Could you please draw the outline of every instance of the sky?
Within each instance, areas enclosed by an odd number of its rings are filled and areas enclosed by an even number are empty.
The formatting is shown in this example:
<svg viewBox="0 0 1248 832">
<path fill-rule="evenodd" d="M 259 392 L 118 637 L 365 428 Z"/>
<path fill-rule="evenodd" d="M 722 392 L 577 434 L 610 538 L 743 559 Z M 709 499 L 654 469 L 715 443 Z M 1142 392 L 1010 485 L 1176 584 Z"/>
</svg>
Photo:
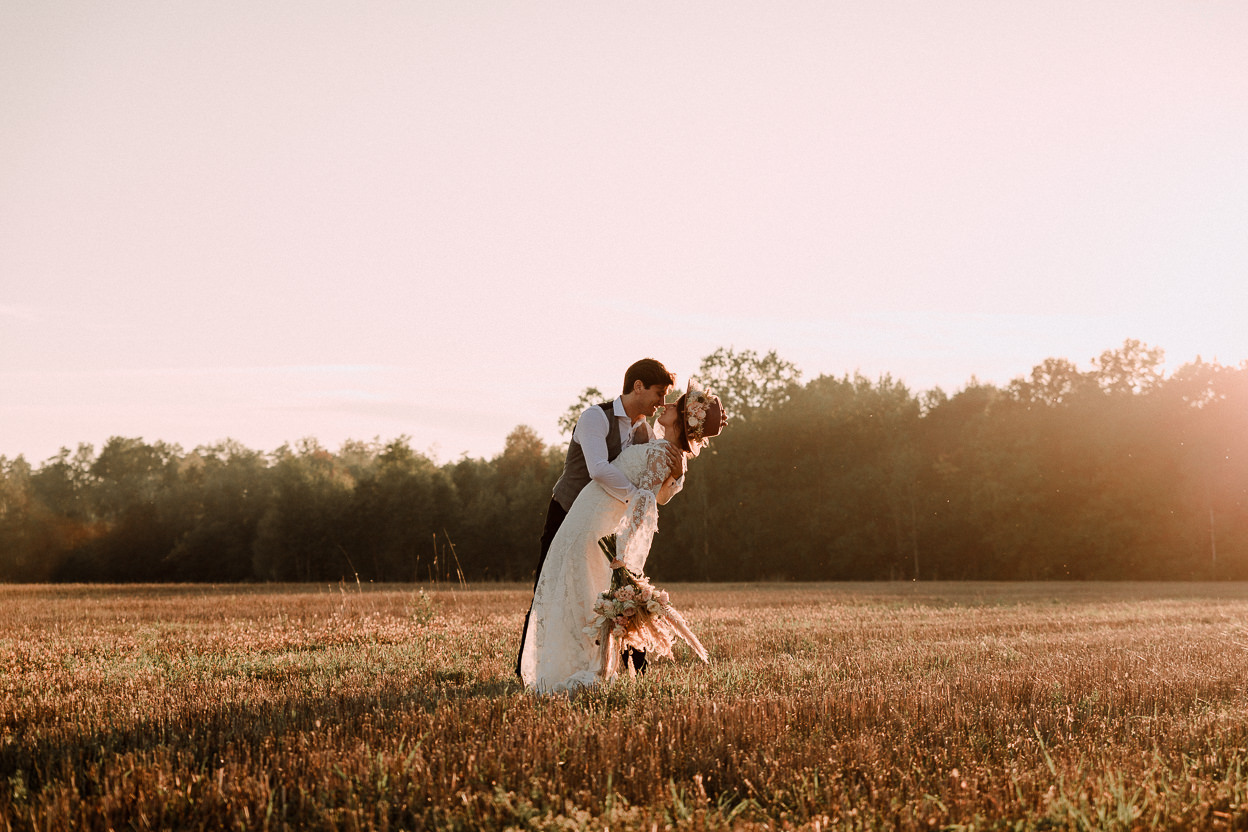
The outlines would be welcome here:
<svg viewBox="0 0 1248 832">
<path fill-rule="evenodd" d="M 889 374 L 915 390 L 957 391 L 973 378 L 1004 385 L 1052 356 L 1089 368 L 1092 358 L 1133 338 L 1165 350 L 1169 372 L 1198 357 L 1234 365 L 1248 357 L 1248 5 L 1241 2 L 1062 1 L 577 2 L 238 0 L 0 0 L 0 454 L 40 463 L 62 448 L 123 435 L 193 447 L 231 438 L 260 451 L 311 436 L 326 444 L 403 437 L 440 461 L 496 455 L 517 424 L 559 443 L 556 420 L 587 386 L 615 393 L 632 361 L 653 355 L 685 381 L 716 348 L 776 352 L 812 377 Z"/>
</svg>

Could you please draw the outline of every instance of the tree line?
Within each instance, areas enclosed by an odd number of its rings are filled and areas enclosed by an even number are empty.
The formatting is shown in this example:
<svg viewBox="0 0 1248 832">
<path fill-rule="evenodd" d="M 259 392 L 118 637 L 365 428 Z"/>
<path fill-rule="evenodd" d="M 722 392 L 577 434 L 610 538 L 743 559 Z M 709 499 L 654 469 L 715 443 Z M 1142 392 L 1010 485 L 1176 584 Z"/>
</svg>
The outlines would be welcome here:
<svg viewBox="0 0 1248 832">
<path fill-rule="evenodd" d="M 1165 375 L 1162 350 L 1129 340 L 1080 369 L 1067 359 L 1049 359 L 1004 387 L 972 381 L 951 396 L 938 389 L 916 394 L 891 377 L 821 376 L 804 383 L 797 368 L 775 354 L 721 349 L 703 359 L 698 376 L 723 398 L 732 422 L 691 466 L 684 490 L 663 508 L 648 571 L 658 580 L 1061 579 L 1248 579 L 1248 362 L 1233 367 L 1198 360 Z M 510 433 L 499 456 L 439 463 L 412 448 L 408 439 L 346 443 L 334 453 L 310 438 L 266 454 L 230 441 L 186 451 L 175 445 L 114 436 L 98 450 L 81 444 L 33 467 L 22 457 L 0 460 L 0 581 L 328 581 L 531 580 L 545 510 L 562 466 L 564 446 L 547 446 L 532 428 L 521 424 Z"/>
</svg>

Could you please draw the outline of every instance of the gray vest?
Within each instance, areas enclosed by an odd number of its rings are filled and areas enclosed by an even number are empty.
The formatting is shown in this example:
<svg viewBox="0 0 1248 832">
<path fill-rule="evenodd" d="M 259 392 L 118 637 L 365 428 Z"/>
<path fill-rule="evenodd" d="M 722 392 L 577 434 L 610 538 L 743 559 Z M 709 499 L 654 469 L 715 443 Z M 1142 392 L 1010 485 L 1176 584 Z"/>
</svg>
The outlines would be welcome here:
<svg viewBox="0 0 1248 832">
<path fill-rule="evenodd" d="M 565 470 L 553 489 L 553 498 L 568 512 L 577 496 L 591 480 L 585 459 L 583 450 L 574 437 L 570 442 L 565 461 Z M 607 455 L 608 461 L 613 461 L 620 453 L 622 444 L 618 425 L 614 413 L 614 401 L 597 404 L 608 417 L 609 427 L 606 439 Z"/>
</svg>

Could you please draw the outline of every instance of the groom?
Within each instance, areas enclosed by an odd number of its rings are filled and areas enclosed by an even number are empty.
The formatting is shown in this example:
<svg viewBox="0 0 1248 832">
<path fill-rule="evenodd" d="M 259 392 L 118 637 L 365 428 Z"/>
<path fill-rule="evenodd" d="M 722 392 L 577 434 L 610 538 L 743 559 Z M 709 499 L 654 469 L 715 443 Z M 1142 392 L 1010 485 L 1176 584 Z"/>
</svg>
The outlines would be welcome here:
<svg viewBox="0 0 1248 832">
<path fill-rule="evenodd" d="M 657 359 L 645 358 L 631 365 L 626 372 L 622 394 L 612 402 L 605 402 L 589 408 L 582 413 L 574 429 L 565 460 L 564 472 L 555 485 L 540 543 L 540 553 L 535 576 L 535 589 L 551 543 L 577 496 L 591 480 L 598 482 L 607 493 L 628 505 L 637 489 L 612 462 L 625 447 L 651 441 L 655 433 L 645 418 L 653 415 L 674 383 L 675 377 Z M 684 457 L 679 451 L 669 448 L 671 470 L 681 472 L 682 476 L 676 481 L 673 495 L 683 485 Z M 645 652 L 630 649 L 625 655 L 625 667 L 631 655 L 634 671 L 641 672 L 646 667 Z M 522 637 L 516 663 L 516 675 L 520 676 L 520 663 L 531 610 L 531 606 L 522 629 Z"/>
</svg>

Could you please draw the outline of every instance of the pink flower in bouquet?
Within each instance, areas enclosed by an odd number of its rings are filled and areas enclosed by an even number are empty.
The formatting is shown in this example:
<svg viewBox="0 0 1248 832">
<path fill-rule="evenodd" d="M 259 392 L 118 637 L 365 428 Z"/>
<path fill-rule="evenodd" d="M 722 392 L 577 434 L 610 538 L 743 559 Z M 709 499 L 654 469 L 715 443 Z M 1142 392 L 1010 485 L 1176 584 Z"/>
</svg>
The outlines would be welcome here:
<svg viewBox="0 0 1248 832">
<path fill-rule="evenodd" d="M 665 605 L 669 605 L 669 596 L 666 591 L 660 590 L 657 594 L 657 599 L 661 604 Z"/>
</svg>

